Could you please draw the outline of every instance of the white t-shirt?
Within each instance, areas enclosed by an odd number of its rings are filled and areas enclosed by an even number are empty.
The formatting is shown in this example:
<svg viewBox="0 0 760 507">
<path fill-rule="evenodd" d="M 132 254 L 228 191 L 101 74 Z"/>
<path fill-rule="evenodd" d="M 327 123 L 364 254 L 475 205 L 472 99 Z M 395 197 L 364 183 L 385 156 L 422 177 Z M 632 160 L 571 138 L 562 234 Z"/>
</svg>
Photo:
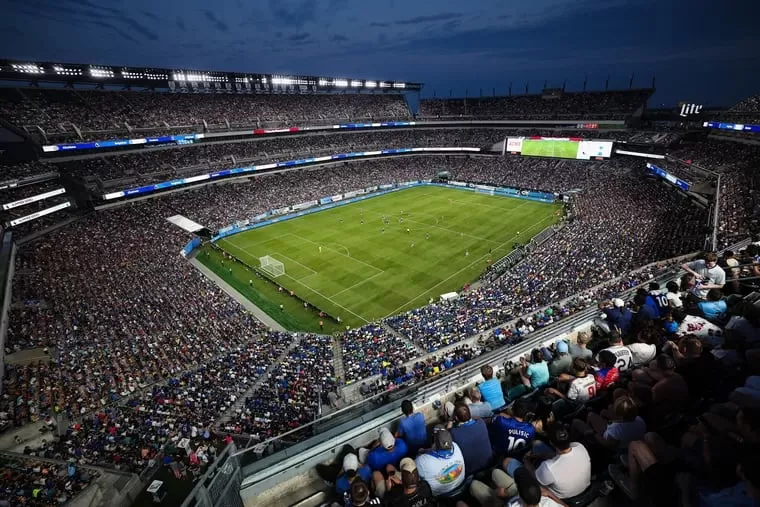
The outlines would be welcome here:
<svg viewBox="0 0 760 507">
<path fill-rule="evenodd" d="M 720 266 L 716 265 L 711 268 L 707 268 L 705 261 L 700 259 L 689 263 L 687 265 L 690 269 L 701 276 L 703 284 L 709 284 L 724 285 L 726 278 L 725 271 Z M 693 293 L 702 299 L 707 297 L 708 289 L 701 289 L 697 286 L 692 289 Z"/>
<path fill-rule="evenodd" d="M 683 304 L 682 300 L 680 296 L 677 292 L 668 292 L 666 295 L 670 306 L 676 308 L 682 308 Z"/>
<path fill-rule="evenodd" d="M 633 357 L 631 352 L 629 348 L 625 346 L 613 346 L 603 350 L 607 350 L 611 352 L 616 356 L 617 360 L 615 365 L 621 373 L 630 369 L 633 367 Z M 598 353 L 597 355 L 597 362 L 598 360 Z"/>
<path fill-rule="evenodd" d="M 447 457 L 438 457 L 430 451 L 427 453 L 419 455 L 415 460 L 418 470 L 420 478 L 426 480 L 429 484 L 433 495 L 436 496 L 448 493 L 454 490 L 464 482 L 465 478 L 465 466 L 464 459 L 458 444 L 454 443 L 453 454 Z"/>
<path fill-rule="evenodd" d="M 642 418 L 637 416 L 635 420 L 631 422 L 614 422 L 609 424 L 606 429 L 604 435 L 605 438 L 611 438 L 620 442 L 620 447 L 626 448 L 630 442 L 643 439 L 644 435 L 646 432 L 646 423 Z"/>
<path fill-rule="evenodd" d="M 544 461 L 536 470 L 536 478 L 541 485 L 547 488 L 560 498 L 569 498 L 580 494 L 590 486 L 591 480 L 591 463 L 589 454 L 582 444 L 574 442 L 570 444 L 571 449 L 569 453 L 559 454 L 549 460 Z"/>
<path fill-rule="evenodd" d="M 722 346 L 723 340 L 723 330 L 705 319 L 697 316 L 687 315 L 678 327 L 677 336 L 683 336 L 693 334 L 699 338 L 708 341 L 714 347 Z"/>
<path fill-rule="evenodd" d="M 645 343 L 632 343 L 626 347 L 632 352 L 634 366 L 638 366 L 648 364 L 652 360 L 653 360 L 656 354 L 656 346 Z"/>
<path fill-rule="evenodd" d="M 593 375 L 588 374 L 583 377 L 578 377 L 573 380 L 569 386 L 567 396 L 569 399 L 581 402 L 585 402 L 587 401 L 596 395 L 596 382 Z"/>
</svg>

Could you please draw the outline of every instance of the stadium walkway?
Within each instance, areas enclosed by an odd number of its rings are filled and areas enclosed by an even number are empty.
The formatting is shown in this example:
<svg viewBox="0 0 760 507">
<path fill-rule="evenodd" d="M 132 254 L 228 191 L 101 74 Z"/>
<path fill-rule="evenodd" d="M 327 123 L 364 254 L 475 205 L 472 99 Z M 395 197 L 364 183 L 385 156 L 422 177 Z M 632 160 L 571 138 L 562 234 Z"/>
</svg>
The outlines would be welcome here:
<svg viewBox="0 0 760 507">
<path fill-rule="evenodd" d="M 200 262 L 194 256 L 188 261 L 206 276 L 213 281 L 229 295 L 236 300 L 259 320 L 270 329 L 276 331 L 285 331 L 287 330 L 249 300 L 243 296 L 237 291 Z"/>
</svg>

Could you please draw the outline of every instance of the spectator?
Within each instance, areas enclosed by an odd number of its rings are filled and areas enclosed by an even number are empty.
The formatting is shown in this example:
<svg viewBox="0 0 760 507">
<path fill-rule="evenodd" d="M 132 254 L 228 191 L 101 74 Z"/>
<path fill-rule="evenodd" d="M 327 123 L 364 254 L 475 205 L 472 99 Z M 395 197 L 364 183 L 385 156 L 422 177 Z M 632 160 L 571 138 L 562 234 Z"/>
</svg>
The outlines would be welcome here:
<svg viewBox="0 0 760 507">
<path fill-rule="evenodd" d="M 491 424 L 490 431 L 492 446 L 496 454 L 518 456 L 530 448 L 536 435 L 536 429 L 531 420 L 534 413 L 525 398 L 518 398 L 511 408 L 511 414 L 501 413 L 494 418 Z"/>
<path fill-rule="evenodd" d="M 680 293 L 679 284 L 674 281 L 669 281 L 666 285 L 667 292 L 666 296 L 668 300 L 669 307 L 674 310 L 679 310 L 683 308 L 683 304 Z"/>
<path fill-rule="evenodd" d="M 497 489 L 492 489 L 480 481 L 474 480 L 469 491 L 475 499 L 484 507 L 494 507 L 502 505 L 532 507 L 536 506 L 545 507 L 566 507 L 566 505 L 549 490 L 541 486 L 532 473 L 522 466 L 514 471 L 514 478 L 497 469 L 492 472 L 492 480 Z"/>
<path fill-rule="evenodd" d="M 655 358 L 657 351 L 656 345 L 647 342 L 648 333 L 641 331 L 636 334 L 636 341 L 626 346 L 630 351 L 632 358 L 632 363 L 633 367 L 638 367 L 646 365 Z"/>
<path fill-rule="evenodd" d="M 625 303 L 622 299 L 614 298 L 611 303 L 605 302 L 600 303 L 600 308 L 603 312 L 606 318 L 606 327 L 600 321 L 599 325 L 609 333 L 617 330 L 618 334 L 625 335 L 630 331 L 633 317 L 632 311 L 625 307 Z"/>
<path fill-rule="evenodd" d="M 485 381 L 478 386 L 483 399 L 495 410 L 497 410 L 506 405 L 500 381 L 493 376 L 494 372 L 492 367 L 488 365 L 484 365 L 481 369 L 481 374 Z"/>
<path fill-rule="evenodd" d="M 401 459 L 406 456 L 408 451 L 407 446 L 404 440 L 400 438 L 395 438 L 388 429 L 384 428 L 380 430 L 379 441 L 376 446 L 368 452 L 364 461 L 370 468 L 373 472 L 385 470 L 387 465 L 392 465 L 396 467 L 399 465 Z"/>
<path fill-rule="evenodd" d="M 697 284 L 691 293 L 700 300 L 706 299 L 709 289 L 722 289 L 725 283 L 726 279 L 725 271 L 717 264 L 718 256 L 713 252 L 709 252 L 704 255 L 704 259 L 700 259 L 684 264 L 680 267 L 695 277 Z"/>
<path fill-rule="evenodd" d="M 531 363 L 527 362 L 524 357 L 520 357 L 522 366 L 521 373 L 523 384 L 534 389 L 540 388 L 548 384 L 550 377 L 549 371 L 547 363 L 544 359 L 542 352 L 538 349 L 533 349 L 531 353 Z"/>
<path fill-rule="evenodd" d="M 450 431 L 453 440 L 460 448 L 464 459 L 465 467 L 468 474 L 473 474 L 490 466 L 492 454 L 487 425 L 482 419 L 472 419 L 468 405 L 458 405 L 454 411 L 454 416 L 455 422 L 454 426 Z"/>
<path fill-rule="evenodd" d="M 372 471 L 366 464 L 360 465 L 357 455 L 353 453 L 347 453 L 343 460 L 342 472 L 338 477 L 335 483 L 337 493 L 342 497 L 351 491 L 351 485 L 356 481 L 363 481 L 368 484 L 372 478 Z"/>
<path fill-rule="evenodd" d="M 362 507 L 376 505 L 383 505 L 380 499 L 371 495 L 368 487 L 363 481 L 356 481 L 351 484 L 350 496 L 349 500 L 346 504 L 346 507 Z"/>
<path fill-rule="evenodd" d="M 469 392 L 469 397 L 470 401 L 469 408 L 471 414 L 473 418 L 486 419 L 490 419 L 493 415 L 493 409 L 489 403 L 482 401 L 482 395 L 480 389 L 477 387 L 472 387 Z"/>
<path fill-rule="evenodd" d="M 396 433 L 396 438 L 403 438 L 407 445 L 410 454 L 414 455 L 418 450 L 426 445 L 428 441 L 424 415 L 419 412 L 414 412 L 413 405 L 410 400 L 403 400 L 401 407 L 404 416 L 399 422 L 399 427 Z"/>
<path fill-rule="evenodd" d="M 615 360 L 611 366 L 615 366 L 620 373 L 625 372 L 632 368 L 634 363 L 632 354 L 629 348 L 624 345 L 622 337 L 619 333 L 613 333 L 609 342 L 610 346 L 602 350 L 612 353 L 615 358 Z M 600 362 L 601 352 L 597 356 L 597 362 Z"/>
<path fill-rule="evenodd" d="M 642 439 L 646 430 L 646 423 L 638 414 L 638 408 L 633 399 L 624 395 L 617 398 L 613 404 L 612 413 L 606 414 L 609 419 L 592 412 L 588 416 L 585 423 L 579 419 L 573 421 L 572 431 L 576 436 L 575 440 L 584 439 L 588 442 L 610 451 L 627 448 L 628 444 L 633 441 Z"/>
<path fill-rule="evenodd" d="M 420 479 L 419 472 L 416 464 L 414 460 L 408 457 L 402 459 L 400 463 L 400 472 L 401 476 L 399 480 L 395 475 L 391 478 L 394 483 L 387 491 L 384 498 L 386 507 L 438 507 L 438 502 L 433 495 L 432 491 L 428 482 Z"/>
<path fill-rule="evenodd" d="M 570 342 L 569 347 L 569 353 L 573 359 L 578 358 L 586 360 L 592 359 L 593 352 L 586 347 L 590 339 L 588 333 L 584 332 L 579 332 L 576 339 L 576 343 Z"/>
<path fill-rule="evenodd" d="M 420 478 L 428 482 L 434 496 L 445 496 L 453 492 L 463 484 L 466 474 L 464 458 L 458 445 L 454 442 L 448 430 L 439 425 L 434 428 L 432 449 L 418 455 L 415 461 Z"/>
<path fill-rule="evenodd" d="M 572 368 L 573 371 L 572 376 L 568 375 L 564 375 L 559 379 L 569 383 L 566 394 L 563 393 L 556 389 L 552 388 L 547 389 L 546 393 L 562 398 L 578 402 L 583 403 L 596 396 L 596 380 L 593 375 L 587 373 L 587 364 L 585 360 L 580 358 L 573 359 Z"/>
<path fill-rule="evenodd" d="M 568 344 L 563 340 L 556 341 L 557 356 L 549 363 L 548 370 L 551 377 L 557 377 L 563 373 L 570 373 L 572 366 L 572 358 L 569 352 Z"/>
<path fill-rule="evenodd" d="M 600 351 L 597 361 L 598 367 L 595 372 L 596 392 L 604 391 L 615 385 L 619 378 L 619 370 L 615 365 L 618 360 L 614 353 L 607 349 Z"/>
<path fill-rule="evenodd" d="M 540 455 L 531 455 L 526 464 L 534 465 L 539 462 L 538 467 L 534 469 L 536 478 L 541 485 L 549 490 L 559 498 L 569 498 L 581 494 L 591 485 L 591 459 L 583 444 L 576 442 L 571 442 L 569 432 L 563 427 L 559 425 L 549 432 L 550 443 L 556 452 L 554 456 L 542 461 Z M 527 466 L 530 471 L 531 466 Z"/>
<path fill-rule="evenodd" d="M 723 298 L 722 292 L 718 289 L 714 289 L 707 290 L 706 301 L 700 301 L 697 305 L 699 310 L 703 317 L 711 321 L 720 321 L 725 318 L 727 310 L 727 305 Z"/>
</svg>

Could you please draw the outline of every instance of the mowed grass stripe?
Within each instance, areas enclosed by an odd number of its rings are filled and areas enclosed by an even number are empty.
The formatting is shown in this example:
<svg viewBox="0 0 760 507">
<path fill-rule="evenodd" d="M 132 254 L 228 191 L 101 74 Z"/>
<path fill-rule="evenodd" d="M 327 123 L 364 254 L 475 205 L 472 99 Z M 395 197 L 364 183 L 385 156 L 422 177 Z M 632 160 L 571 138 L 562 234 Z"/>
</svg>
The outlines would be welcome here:
<svg viewBox="0 0 760 507">
<path fill-rule="evenodd" d="M 415 187 L 255 229 L 221 240 L 217 244 L 251 265 L 258 266 L 258 258 L 268 254 L 284 263 L 287 274 L 276 281 L 331 315 L 339 316 L 347 325 L 356 326 L 419 306 L 442 293 L 460 289 L 486 269 L 488 259 L 497 260 L 511 251 L 515 242 L 523 243 L 559 218 L 555 214 L 561 205 L 486 195 L 440 187 Z M 387 217 L 389 223 L 384 225 L 382 217 Z M 403 210 L 403 222 L 398 221 Z"/>
</svg>

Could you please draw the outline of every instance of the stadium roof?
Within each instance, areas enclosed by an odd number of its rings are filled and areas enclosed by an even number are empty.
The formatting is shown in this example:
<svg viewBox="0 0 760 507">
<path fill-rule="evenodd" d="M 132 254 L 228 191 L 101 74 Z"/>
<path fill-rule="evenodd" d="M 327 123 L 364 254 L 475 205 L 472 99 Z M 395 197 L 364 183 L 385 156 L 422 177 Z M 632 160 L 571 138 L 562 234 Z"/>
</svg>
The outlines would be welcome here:
<svg viewBox="0 0 760 507">
<path fill-rule="evenodd" d="M 188 89 L 203 91 L 242 91 L 306 93 L 320 91 L 344 91 L 351 92 L 368 91 L 397 92 L 421 90 L 423 84 L 399 81 L 295 75 L 260 74 L 184 69 L 130 67 L 45 62 L 19 61 L 0 59 L 0 80 L 14 80 L 132 86 L 153 88 Z"/>
</svg>

